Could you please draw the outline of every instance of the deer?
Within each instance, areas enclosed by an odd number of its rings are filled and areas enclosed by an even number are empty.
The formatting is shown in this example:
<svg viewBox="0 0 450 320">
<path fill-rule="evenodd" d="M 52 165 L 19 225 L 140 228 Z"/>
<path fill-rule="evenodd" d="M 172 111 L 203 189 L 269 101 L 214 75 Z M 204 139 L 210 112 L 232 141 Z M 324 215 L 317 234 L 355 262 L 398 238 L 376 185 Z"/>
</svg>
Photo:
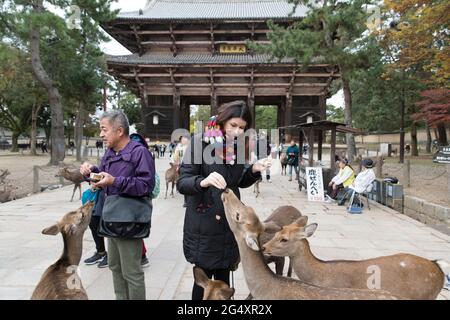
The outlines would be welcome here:
<svg viewBox="0 0 450 320">
<path fill-rule="evenodd" d="M 8 169 L 4 169 L 6 170 L 0 170 L 0 184 L 3 184 L 4 183 L 7 176 L 11 174 L 10 173 Z"/>
<path fill-rule="evenodd" d="M 282 153 L 280 157 L 281 169 L 282 167 L 281 171 L 281 175 L 286 175 L 287 161 L 287 157 L 286 153 Z"/>
<path fill-rule="evenodd" d="M 171 196 L 174 197 L 174 195 L 173 191 L 179 176 L 178 169 L 177 171 L 177 167 L 174 163 L 170 163 L 170 168 L 166 170 L 165 175 L 166 184 L 166 188 L 165 199 L 167 199 L 167 194 L 170 182 L 172 183 Z"/>
<path fill-rule="evenodd" d="M 246 282 L 251 294 L 255 299 L 262 300 L 294 300 L 298 299 L 325 300 L 338 300 L 347 299 L 355 300 L 359 299 L 366 300 L 374 299 L 379 300 L 386 299 L 393 300 L 406 299 L 400 296 L 394 295 L 387 291 L 341 288 L 329 288 L 312 285 L 296 279 L 276 275 L 266 264 L 259 246 L 258 238 L 263 231 L 271 232 L 281 228 L 276 228 L 274 223 L 263 224 L 259 219 L 253 208 L 244 205 L 230 189 L 225 189 L 221 196 L 229 226 L 234 235 L 237 242 Z"/>
<path fill-rule="evenodd" d="M 81 184 L 84 180 L 84 179 L 83 175 L 78 171 L 80 170 L 69 170 L 69 168 L 65 167 L 66 168 L 61 168 L 55 176 L 56 177 L 64 177 L 65 179 L 70 181 L 74 183 L 74 187 L 72 195 L 70 202 L 74 201 L 73 200 L 74 195 L 77 188 L 79 189 L 80 196 L 79 198 L 81 201 Z"/>
<path fill-rule="evenodd" d="M 259 195 L 260 194 L 259 185 L 262 181 L 262 180 L 261 176 L 254 184 L 254 188 L 253 193 L 255 193 L 255 197 L 256 199 Z"/>
<path fill-rule="evenodd" d="M 92 214 L 93 202 L 88 202 L 75 211 L 70 212 L 66 214 L 55 224 L 42 230 L 42 234 L 49 235 L 56 235 L 61 232 L 63 238 L 64 246 L 63 252 L 61 256 L 55 263 L 48 267 L 42 276 L 33 293 L 31 299 L 34 300 L 87 300 L 88 296 L 77 273 L 78 266 L 82 255 L 82 249 L 83 235 L 89 224 Z"/>
<path fill-rule="evenodd" d="M 301 212 L 296 208 L 292 206 L 280 206 L 272 212 L 273 213 L 262 222 L 268 224 L 266 223 L 272 222 L 281 227 L 288 225 L 295 221 L 302 216 Z M 285 262 L 285 256 L 275 256 L 263 255 L 267 263 L 268 264 L 273 262 L 275 265 L 276 274 L 283 275 L 283 273 Z M 262 245 L 268 242 L 274 235 L 274 233 L 263 232 L 261 235 L 259 240 Z M 291 278 L 292 272 L 292 265 L 290 261 L 287 276 Z"/>
<path fill-rule="evenodd" d="M 445 268 L 445 261 L 434 262 L 415 255 L 403 253 L 357 261 L 343 260 L 322 261 L 313 255 L 307 238 L 313 235 L 318 225 L 315 223 L 307 225 L 308 217 L 303 216 L 289 225 L 285 226 L 275 234 L 271 240 L 262 246 L 263 254 L 279 256 L 288 256 L 292 258 L 294 271 L 301 280 L 319 286 L 342 288 L 353 288 L 366 289 L 370 285 L 403 297 L 416 300 L 428 300 L 435 299 L 443 288 L 445 281 L 445 275 L 441 268 Z M 379 276 L 378 280 L 373 283 L 369 280 L 375 276 Z"/>
<path fill-rule="evenodd" d="M 11 185 L 4 185 L 3 188 L 3 190 L 0 190 L 0 203 L 3 203 L 9 201 L 11 198 L 12 191 L 15 189 L 17 189 L 18 188 Z"/>
<path fill-rule="evenodd" d="M 203 300 L 230 300 L 235 293 L 235 289 L 230 287 L 228 284 L 221 280 L 210 280 L 201 267 L 194 266 L 193 270 L 194 278 L 195 283 L 204 289 Z"/>
</svg>

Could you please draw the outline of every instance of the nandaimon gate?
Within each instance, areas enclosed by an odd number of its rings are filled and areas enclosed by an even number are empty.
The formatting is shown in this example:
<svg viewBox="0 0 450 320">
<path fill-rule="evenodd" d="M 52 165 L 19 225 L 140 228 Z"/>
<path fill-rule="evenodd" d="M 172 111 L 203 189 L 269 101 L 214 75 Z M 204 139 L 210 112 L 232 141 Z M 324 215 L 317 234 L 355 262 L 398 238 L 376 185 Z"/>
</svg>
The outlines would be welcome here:
<svg viewBox="0 0 450 320">
<path fill-rule="evenodd" d="M 255 115 L 255 105 L 278 105 L 278 127 L 287 126 L 298 122 L 298 117 L 312 110 L 316 115 L 314 120 L 323 120 L 331 81 L 340 76 L 337 67 L 326 64 L 313 64 L 301 73 L 292 59 L 285 59 L 280 62 L 269 61 L 269 56 L 253 53 L 246 45 L 248 40 L 267 44 L 267 20 L 271 19 L 279 24 L 287 26 L 305 15 L 305 8 L 300 6 L 291 17 L 292 5 L 283 0 L 150 0 L 143 9 L 135 12 L 120 13 L 115 20 L 103 26 L 106 31 L 134 54 L 125 56 L 109 56 L 107 61 L 109 72 L 126 83 L 142 100 L 142 120 L 138 130 L 150 138 L 169 138 L 175 128 L 189 128 L 189 106 L 193 104 L 211 105 L 211 114 L 216 114 L 218 106 L 222 103 L 236 99 L 245 99 Z M 156 111 L 159 115 L 159 123 L 155 126 L 152 119 Z M 285 134 L 297 135 L 297 131 L 287 128 Z"/>
</svg>

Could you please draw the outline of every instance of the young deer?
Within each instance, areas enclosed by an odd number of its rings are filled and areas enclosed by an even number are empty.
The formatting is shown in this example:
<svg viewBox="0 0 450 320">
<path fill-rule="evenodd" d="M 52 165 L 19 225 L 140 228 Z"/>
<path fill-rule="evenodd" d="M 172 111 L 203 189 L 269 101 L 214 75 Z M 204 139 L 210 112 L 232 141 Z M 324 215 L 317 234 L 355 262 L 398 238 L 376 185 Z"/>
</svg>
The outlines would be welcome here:
<svg viewBox="0 0 450 320">
<path fill-rule="evenodd" d="M 66 168 L 61 168 L 56 176 L 56 177 L 60 177 L 61 176 L 70 181 L 74 183 L 74 187 L 72 196 L 70 201 L 72 202 L 73 200 L 74 194 L 77 188 L 79 189 L 80 197 L 79 199 L 81 200 L 81 184 L 84 180 L 83 175 L 78 171 L 80 170 L 69 170 L 69 168 L 65 167 Z"/>
<path fill-rule="evenodd" d="M 166 184 L 166 188 L 165 199 L 167 199 L 167 194 L 170 182 L 172 183 L 171 194 L 172 197 L 174 197 L 174 195 L 173 191 L 179 176 L 179 174 L 177 170 L 177 166 L 172 163 L 170 163 L 170 168 L 166 170 L 165 175 Z"/>
<path fill-rule="evenodd" d="M 64 243 L 63 253 L 59 259 L 45 271 L 34 291 L 31 298 L 33 300 L 87 300 L 88 298 L 85 290 L 77 273 L 77 268 L 81 258 L 83 235 L 89 224 L 94 203 L 88 201 L 86 204 L 75 211 L 70 212 L 64 215 L 56 224 L 44 229 L 42 233 L 48 235 L 55 235 L 61 232 Z"/>
<path fill-rule="evenodd" d="M 268 300 L 269 299 L 315 299 L 319 300 L 346 299 L 403 299 L 399 296 L 395 296 L 386 291 L 339 288 L 328 288 L 311 285 L 301 281 L 277 275 L 272 272 L 265 262 L 262 254 L 259 249 L 258 238 L 261 233 L 265 230 L 275 228 L 273 223 L 263 225 L 252 208 L 244 205 L 235 195 L 231 190 L 226 189 L 221 196 L 224 205 L 226 218 L 237 242 L 246 282 L 252 296 L 256 299 Z"/>
<path fill-rule="evenodd" d="M 288 225 L 295 221 L 302 216 L 299 210 L 292 206 L 280 206 L 272 212 L 272 214 L 264 220 L 265 224 L 272 222 L 281 227 Z M 275 265 L 276 274 L 283 275 L 283 273 L 285 262 L 285 257 L 264 255 L 264 257 L 267 263 L 268 264 L 273 262 Z M 274 235 L 274 233 L 269 233 L 265 231 L 260 236 L 259 240 L 261 245 L 267 243 Z M 291 277 L 292 273 L 292 265 L 290 260 L 287 276 Z"/>
<path fill-rule="evenodd" d="M 230 288 L 228 284 L 223 281 L 219 280 L 212 280 L 208 278 L 208 277 L 202 269 L 196 266 L 194 266 L 193 270 L 195 283 L 204 289 L 203 300 L 229 300 L 234 294 L 235 290 L 234 288 Z"/>
<path fill-rule="evenodd" d="M 308 217 L 304 216 L 293 223 L 283 227 L 282 231 L 277 232 L 273 238 L 263 246 L 263 252 L 268 255 L 289 256 L 293 261 L 294 271 L 301 280 L 314 285 L 340 288 L 381 289 L 409 299 L 418 299 L 422 300 L 435 299 L 443 287 L 445 275 L 436 263 L 411 254 L 399 254 L 358 261 L 322 261 L 314 256 L 306 239 L 314 233 L 317 227 L 315 223 L 307 225 Z"/>
</svg>

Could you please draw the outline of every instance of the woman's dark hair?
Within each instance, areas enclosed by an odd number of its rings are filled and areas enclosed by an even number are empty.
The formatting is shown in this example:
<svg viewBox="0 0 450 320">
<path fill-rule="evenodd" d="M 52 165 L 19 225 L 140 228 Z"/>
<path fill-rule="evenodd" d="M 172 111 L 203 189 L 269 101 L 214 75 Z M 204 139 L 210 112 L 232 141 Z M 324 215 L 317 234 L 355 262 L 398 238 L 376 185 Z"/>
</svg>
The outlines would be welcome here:
<svg viewBox="0 0 450 320">
<path fill-rule="evenodd" d="M 245 130 L 246 130 L 252 126 L 252 114 L 249 108 L 246 103 L 242 100 L 238 100 L 228 103 L 222 104 L 218 110 L 217 123 L 223 129 L 224 125 L 229 119 L 234 118 L 240 118 L 246 121 L 246 125 Z"/>
</svg>

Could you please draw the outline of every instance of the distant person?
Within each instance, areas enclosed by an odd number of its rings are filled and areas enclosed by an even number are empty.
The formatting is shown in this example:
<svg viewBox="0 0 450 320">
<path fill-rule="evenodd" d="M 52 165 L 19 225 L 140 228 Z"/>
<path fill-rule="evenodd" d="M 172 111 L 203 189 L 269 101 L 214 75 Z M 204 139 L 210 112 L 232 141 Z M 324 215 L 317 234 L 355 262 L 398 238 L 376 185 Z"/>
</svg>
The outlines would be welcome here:
<svg viewBox="0 0 450 320">
<path fill-rule="evenodd" d="M 43 140 L 42 139 L 41 145 L 41 149 L 42 153 L 48 153 L 47 145 L 45 141 Z"/>
<path fill-rule="evenodd" d="M 362 193 L 367 190 L 370 185 L 372 184 L 376 177 L 374 172 L 372 168 L 373 168 L 373 161 L 370 159 L 363 159 L 361 163 L 362 165 L 362 169 L 360 173 L 356 177 L 352 184 L 344 188 L 344 193 L 341 199 L 339 200 L 338 205 L 344 205 L 347 198 L 355 191 L 358 193 Z"/>
<path fill-rule="evenodd" d="M 350 186 L 355 180 L 355 176 L 353 168 L 348 164 L 348 160 L 345 158 L 341 158 L 339 162 L 339 171 L 337 175 L 333 177 L 328 186 L 329 188 L 327 196 L 327 201 L 334 201 L 337 197 L 338 192 L 342 189 Z"/>
<path fill-rule="evenodd" d="M 164 157 L 165 156 L 165 152 L 167 147 L 165 144 L 162 144 L 161 147 L 161 156 Z"/>
<path fill-rule="evenodd" d="M 286 152 L 287 156 L 287 164 L 289 167 L 289 181 L 292 181 L 292 169 L 294 169 L 296 174 L 296 180 L 298 180 L 299 170 L 299 148 L 296 144 L 294 140 L 291 140 L 290 146 L 288 148 Z"/>
</svg>

